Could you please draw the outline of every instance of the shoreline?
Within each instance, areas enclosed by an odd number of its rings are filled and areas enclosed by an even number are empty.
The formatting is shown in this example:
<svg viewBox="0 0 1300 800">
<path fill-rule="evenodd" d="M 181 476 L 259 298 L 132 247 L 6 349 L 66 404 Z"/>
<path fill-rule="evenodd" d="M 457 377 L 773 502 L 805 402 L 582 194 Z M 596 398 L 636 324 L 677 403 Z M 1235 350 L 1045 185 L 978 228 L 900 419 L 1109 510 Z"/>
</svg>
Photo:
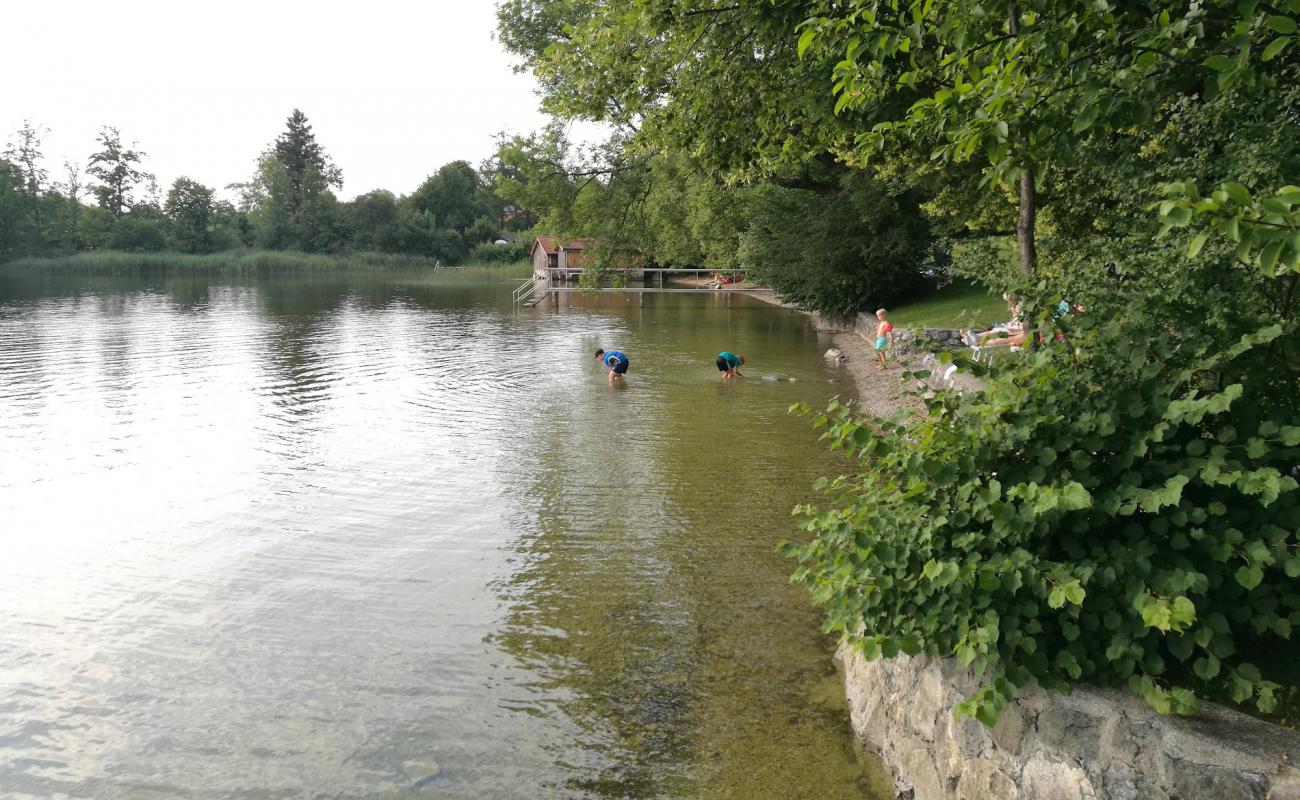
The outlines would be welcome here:
<svg viewBox="0 0 1300 800">
<path fill-rule="evenodd" d="M 860 747 L 883 765 L 897 795 L 952 800 L 971 796 L 1029 800 L 1052 797 L 1084 799 L 1095 796 L 1177 796 L 1195 800 L 1250 800 L 1263 788 L 1269 797 L 1300 798 L 1300 774 L 1287 768 L 1287 754 L 1297 746 L 1294 732 L 1207 701 L 1195 717 L 1198 730 L 1189 736 L 1188 721 L 1159 715 L 1135 694 L 1078 683 L 1065 695 L 1031 686 L 1004 709 L 996 728 L 989 729 L 972 719 L 956 721 L 953 710 L 977 684 L 953 657 L 900 657 L 869 661 L 842 641 L 834 655 L 849 706 L 850 728 Z M 919 398 L 904 394 L 900 373 L 909 366 L 892 360 L 884 372 L 874 369 L 874 344 L 858 330 L 826 329 L 820 315 L 810 314 L 819 332 L 849 358 L 844 364 L 858 392 L 860 412 L 878 415 L 920 406 Z M 768 304 L 794 308 L 768 295 L 754 295 Z M 962 382 L 960 390 L 978 389 L 978 383 Z"/>
<path fill-rule="evenodd" d="M 847 375 L 845 382 L 852 386 L 855 397 L 855 407 L 870 415 L 886 416 L 897 410 L 905 408 L 919 409 L 920 402 L 904 393 L 901 374 L 912 366 L 890 356 L 886 370 L 877 370 L 874 346 L 859 331 L 823 327 L 821 316 L 779 299 L 774 293 L 754 293 L 747 295 L 761 302 L 794 311 L 809 317 L 813 322 L 821 338 L 846 356 L 847 360 L 837 367 Z M 678 278 L 675 282 L 698 287 L 711 287 L 712 279 L 706 276 Z M 760 286 L 751 280 L 733 285 L 737 288 L 754 288 Z"/>
</svg>

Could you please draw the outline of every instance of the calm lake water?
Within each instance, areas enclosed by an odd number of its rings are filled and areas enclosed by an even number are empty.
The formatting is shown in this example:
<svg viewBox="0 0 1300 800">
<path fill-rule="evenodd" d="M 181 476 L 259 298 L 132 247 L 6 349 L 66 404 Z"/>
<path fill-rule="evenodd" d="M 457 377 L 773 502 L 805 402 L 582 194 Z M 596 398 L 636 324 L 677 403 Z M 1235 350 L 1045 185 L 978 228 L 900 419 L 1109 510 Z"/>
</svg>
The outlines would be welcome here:
<svg viewBox="0 0 1300 800">
<path fill-rule="evenodd" d="M 852 391 L 822 364 L 820 342 L 804 317 L 744 298 L 685 295 L 579 297 L 559 309 L 513 310 L 511 281 L 477 282 L 456 276 L 306 279 L 0 279 L 0 795 L 9 798 L 540 798 L 868 798 L 882 796 L 875 766 L 855 748 L 820 619 L 775 546 L 795 533 L 788 513 L 818 475 L 839 468 L 788 405 Z M 625 387 L 611 388 L 591 352 L 600 346 L 628 351 L 633 365 Z M 746 353 L 752 377 L 724 386 L 711 360 L 721 348 Z M 761 381 L 762 374 L 796 377 L 798 383 Z"/>
</svg>

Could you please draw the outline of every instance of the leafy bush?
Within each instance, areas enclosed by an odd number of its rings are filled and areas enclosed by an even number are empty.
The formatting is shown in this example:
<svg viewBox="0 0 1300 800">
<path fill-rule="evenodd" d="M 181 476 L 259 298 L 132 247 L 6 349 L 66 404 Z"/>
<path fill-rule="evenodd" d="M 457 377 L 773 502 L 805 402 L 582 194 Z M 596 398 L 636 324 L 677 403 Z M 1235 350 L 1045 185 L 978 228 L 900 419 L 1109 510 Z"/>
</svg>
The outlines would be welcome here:
<svg viewBox="0 0 1300 800">
<path fill-rule="evenodd" d="M 1256 368 L 1280 345 L 1281 326 L 1272 326 L 1212 355 L 1160 328 L 1129 320 L 1093 324 L 1085 315 L 1074 322 L 1069 340 L 987 366 L 964 365 L 988 380 L 987 390 L 962 396 L 946 390 L 926 401 L 926 413 L 913 420 L 865 419 L 838 402 L 814 419 L 827 440 L 859 459 L 861 473 L 821 483 L 828 503 L 795 509 L 803 528 L 816 535 L 808 544 L 784 546 L 800 562 L 795 576 L 826 609 L 826 628 L 841 633 L 869 659 L 908 654 L 953 655 L 985 680 L 956 710 L 992 725 L 1000 709 L 1031 681 L 1064 691 L 1070 680 L 1131 687 L 1162 713 L 1191 713 L 1200 697 L 1223 698 L 1270 712 L 1300 650 L 1290 636 L 1300 621 L 1300 485 L 1300 421 L 1294 391 L 1276 392 L 1277 372 Z"/>
<path fill-rule="evenodd" d="M 471 249 L 468 260 L 473 263 L 479 263 L 483 264 L 496 263 L 506 264 L 528 259 L 529 255 L 529 242 L 519 241 L 505 244 L 499 244 L 484 242 L 476 245 Z"/>
<path fill-rule="evenodd" d="M 740 237 L 739 263 L 761 283 L 772 288 L 783 299 L 803 309 L 838 314 L 850 314 L 889 305 L 916 292 L 922 284 L 922 267 L 931 259 L 933 238 L 915 197 L 906 192 L 899 192 L 866 174 L 852 173 L 840 178 L 840 190 L 824 192 L 767 185 L 756 187 L 748 198 L 749 226 Z"/>
</svg>

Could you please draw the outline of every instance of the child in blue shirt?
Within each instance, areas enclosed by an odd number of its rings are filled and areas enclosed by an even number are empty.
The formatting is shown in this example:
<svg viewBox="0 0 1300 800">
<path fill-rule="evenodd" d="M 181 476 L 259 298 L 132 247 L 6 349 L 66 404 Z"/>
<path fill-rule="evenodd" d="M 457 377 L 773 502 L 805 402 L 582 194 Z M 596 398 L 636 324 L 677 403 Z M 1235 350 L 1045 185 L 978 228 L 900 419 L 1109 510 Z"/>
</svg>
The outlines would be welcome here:
<svg viewBox="0 0 1300 800">
<path fill-rule="evenodd" d="M 609 381 L 612 383 L 616 380 L 623 378 L 627 371 L 630 364 L 628 357 L 623 353 L 619 351 L 606 351 L 602 349 L 598 349 L 595 353 L 595 357 L 601 360 L 609 370 Z"/>
</svg>

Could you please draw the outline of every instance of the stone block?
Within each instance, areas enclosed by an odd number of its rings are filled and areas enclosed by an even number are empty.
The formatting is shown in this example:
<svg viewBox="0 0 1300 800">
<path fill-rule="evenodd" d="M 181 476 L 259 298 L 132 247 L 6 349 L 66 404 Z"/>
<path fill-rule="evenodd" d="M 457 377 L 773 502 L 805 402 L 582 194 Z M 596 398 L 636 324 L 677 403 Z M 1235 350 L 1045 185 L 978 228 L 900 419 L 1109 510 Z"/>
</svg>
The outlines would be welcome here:
<svg viewBox="0 0 1300 800">
<path fill-rule="evenodd" d="M 1040 714 L 1037 721 L 1037 737 L 1040 745 L 1050 752 L 1083 763 L 1095 762 L 1100 752 L 1101 731 L 1098 719 L 1090 717 L 1072 708 L 1056 705 Z"/>
<path fill-rule="evenodd" d="M 1013 703 L 1004 707 L 995 725 L 989 733 L 993 743 L 1000 751 L 1012 755 L 1021 755 L 1026 735 L 1029 730 L 1029 721 L 1026 717 L 1025 710 L 1017 703 Z"/>
<path fill-rule="evenodd" d="M 901 764 L 917 800 L 946 800 L 949 796 L 946 783 L 939 774 L 929 748 L 918 742 L 916 746 L 911 748 L 902 754 Z"/>
<path fill-rule="evenodd" d="M 1300 773 L 1290 768 L 1286 755 L 1300 753 L 1300 735 L 1206 702 L 1194 717 L 1162 717 L 1134 695 L 1120 690 L 1078 686 L 1067 696 L 1029 686 L 1004 711 L 992 730 L 972 720 L 957 721 L 952 715 L 953 705 L 973 690 L 979 681 L 953 659 L 897 657 L 868 663 L 848 650 L 840 649 L 853 724 L 863 742 L 880 754 L 900 789 L 920 800 L 992 799 L 1043 800 L 1300 800 Z"/>
<path fill-rule="evenodd" d="M 914 692 L 904 697 L 900 697 L 900 701 L 909 707 L 908 716 L 918 734 L 927 741 L 933 742 L 935 738 L 935 727 L 939 717 L 947 710 L 948 691 L 943 681 L 943 677 L 938 670 L 925 670 Z"/>
<path fill-rule="evenodd" d="M 1142 753 L 1141 743 L 1144 737 L 1150 737 L 1150 731 L 1136 724 L 1125 715 L 1117 714 L 1103 722 L 1100 740 L 1100 757 L 1102 761 L 1130 764 L 1136 764 Z"/>
<path fill-rule="evenodd" d="M 1036 753 L 1024 766 L 1019 783 L 1021 794 L 1027 800 L 1096 800 L 1096 793 L 1086 773 L 1075 764 L 1053 759 L 1042 753 Z"/>
<path fill-rule="evenodd" d="M 1107 800 L 1145 800 L 1145 797 L 1140 798 L 1136 781 L 1130 770 L 1122 765 L 1113 765 L 1105 770 L 1101 776 L 1101 797 Z"/>
<path fill-rule="evenodd" d="M 1269 794 L 1269 783 L 1265 776 L 1258 773 L 1216 765 L 1209 765 L 1170 757 L 1166 772 L 1172 781 L 1172 793 L 1182 800 L 1265 800 Z"/>
<path fill-rule="evenodd" d="M 1274 778 L 1268 796 L 1268 800 L 1300 800 L 1300 771 L 1287 767 L 1283 767 L 1278 776 Z"/>
<path fill-rule="evenodd" d="M 1019 800 L 1022 796 L 1011 777 L 1006 774 L 996 762 L 986 759 L 974 759 L 966 765 L 957 784 L 955 795 L 956 800 Z"/>
</svg>

